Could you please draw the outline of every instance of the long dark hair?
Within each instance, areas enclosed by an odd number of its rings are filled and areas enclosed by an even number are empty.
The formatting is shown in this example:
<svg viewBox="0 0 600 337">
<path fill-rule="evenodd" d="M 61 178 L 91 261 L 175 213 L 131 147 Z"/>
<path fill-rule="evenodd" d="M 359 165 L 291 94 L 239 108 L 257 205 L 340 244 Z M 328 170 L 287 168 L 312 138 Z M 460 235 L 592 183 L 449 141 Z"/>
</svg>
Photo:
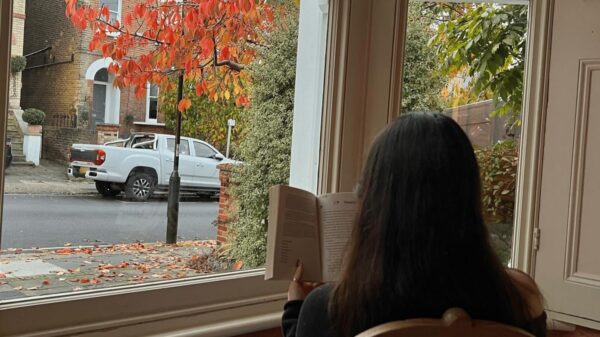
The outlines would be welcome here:
<svg viewBox="0 0 600 337">
<path fill-rule="evenodd" d="M 448 117 L 434 113 L 408 113 L 397 119 L 377 138 L 370 152 L 359 188 L 360 210 L 349 245 L 340 280 L 334 289 L 330 303 L 330 316 L 335 329 L 342 336 L 352 336 L 371 327 L 389 321 L 421 317 L 440 318 L 445 310 L 451 307 L 463 307 L 473 318 L 490 320 L 523 327 L 530 318 L 525 302 L 511 281 L 505 269 L 491 247 L 487 230 L 482 218 L 479 170 L 471 143 L 458 124 Z"/>
</svg>

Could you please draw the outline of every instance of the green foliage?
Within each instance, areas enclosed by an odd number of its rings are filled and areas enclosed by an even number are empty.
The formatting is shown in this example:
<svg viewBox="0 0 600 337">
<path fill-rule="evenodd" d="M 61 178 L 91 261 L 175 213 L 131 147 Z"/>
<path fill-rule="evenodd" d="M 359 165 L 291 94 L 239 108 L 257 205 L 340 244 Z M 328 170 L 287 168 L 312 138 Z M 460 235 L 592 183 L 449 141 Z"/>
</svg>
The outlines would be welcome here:
<svg viewBox="0 0 600 337">
<path fill-rule="evenodd" d="M 182 120 L 181 131 L 183 136 L 200 139 L 206 141 L 221 151 L 225 151 L 227 138 L 227 120 L 231 118 L 236 120 L 236 125 L 232 130 L 231 140 L 233 149 L 239 143 L 240 135 L 243 131 L 244 127 L 243 109 L 235 106 L 233 101 L 220 100 L 216 102 L 206 97 L 206 95 L 197 96 L 192 82 L 185 82 L 183 96 L 191 99 L 192 105 L 182 116 Z M 177 95 L 176 84 L 175 89 L 168 91 L 161 90 L 160 95 L 160 109 L 165 112 L 165 124 L 170 130 L 174 131 L 176 127 Z"/>
<path fill-rule="evenodd" d="M 126 123 L 133 123 L 135 119 L 136 118 L 132 115 L 131 114 L 127 114 L 124 119 Z"/>
<path fill-rule="evenodd" d="M 232 258 L 243 261 L 247 267 L 262 266 L 265 262 L 266 248 L 268 193 L 269 187 L 276 184 L 287 184 L 289 179 L 293 109 L 297 42 L 297 18 L 290 13 L 278 29 L 269 36 L 268 47 L 260 47 L 255 63 L 250 68 L 253 86 L 250 106 L 247 112 L 247 124 L 243 140 L 239 147 L 239 154 L 244 164 L 236 166 L 232 173 L 232 198 L 235 202 L 235 213 L 229 226 L 226 250 Z"/>
<path fill-rule="evenodd" d="M 489 226 L 493 244 L 501 258 L 505 263 L 509 260 L 512 246 L 512 237 L 514 217 L 515 197 L 516 179 L 518 160 L 518 150 L 516 141 L 509 140 L 498 143 L 491 148 L 479 149 L 475 151 L 480 169 L 482 185 L 482 206 L 485 223 Z"/>
<path fill-rule="evenodd" d="M 423 4 L 418 2 L 409 2 L 409 8 L 407 28 L 407 35 L 405 49 L 403 89 L 402 110 L 406 112 L 413 111 L 442 111 L 441 95 L 440 94 L 447 82 L 447 78 L 442 76 L 437 70 L 438 64 L 438 60 L 436 56 L 428 45 L 429 40 L 435 37 L 436 33 L 435 29 L 432 27 L 430 18 L 422 15 Z"/>
<path fill-rule="evenodd" d="M 10 65 L 11 67 L 11 74 L 15 75 L 16 74 L 23 71 L 26 67 L 27 61 L 25 57 L 20 55 L 16 55 L 11 57 Z"/>
<path fill-rule="evenodd" d="M 469 86 L 475 94 L 474 101 L 490 93 L 496 105 L 495 114 L 501 116 L 508 115 L 509 119 L 517 119 L 522 108 L 523 84 L 528 10 L 527 6 L 519 5 L 473 4 L 469 5 L 439 3 L 429 7 L 433 14 L 439 21 L 437 34 L 430 44 L 436 47 L 443 73 L 451 76 L 465 70 L 470 78 Z"/>
<path fill-rule="evenodd" d="M 44 112 L 38 109 L 32 108 L 27 108 L 29 109 L 25 109 L 22 115 L 22 119 L 26 122 L 31 125 L 43 125 L 45 122 L 45 118 L 46 116 Z"/>
</svg>

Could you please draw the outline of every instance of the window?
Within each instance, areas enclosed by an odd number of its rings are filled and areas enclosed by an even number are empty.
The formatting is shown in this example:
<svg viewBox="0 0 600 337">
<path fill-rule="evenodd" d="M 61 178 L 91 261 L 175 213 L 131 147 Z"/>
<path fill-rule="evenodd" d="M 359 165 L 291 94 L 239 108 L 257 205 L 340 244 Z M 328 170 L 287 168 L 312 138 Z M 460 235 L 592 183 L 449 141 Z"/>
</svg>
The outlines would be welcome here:
<svg viewBox="0 0 600 337">
<path fill-rule="evenodd" d="M 504 264 L 511 264 L 514 221 L 518 152 L 521 136 L 522 105 L 524 90 L 528 20 L 528 4 L 506 4 L 484 1 L 476 3 L 460 2 L 445 3 L 410 0 L 408 4 L 408 17 L 405 54 L 402 108 L 403 112 L 414 111 L 437 111 L 452 117 L 466 132 L 475 148 L 482 176 L 484 218 L 491 234 L 493 245 Z M 469 34 L 465 34 L 466 27 L 470 27 Z"/>
<path fill-rule="evenodd" d="M 180 150 L 179 148 L 180 155 L 190 155 L 189 143 L 188 140 L 182 139 L 180 141 Z M 173 138 L 168 138 L 167 141 L 167 148 L 170 152 L 174 152 L 175 144 L 175 139 Z"/>
<path fill-rule="evenodd" d="M 208 146 L 199 142 L 193 141 L 194 145 L 195 155 L 197 157 L 209 158 L 213 157 L 216 153 L 215 151 Z"/>
<path fill-rule="evenodd" d="M 135 241 L 157 228 L 164 228 L 165 223 L 162 202 L 136 203 L 108 199 L 115 206 L 104 210 L 120 210 L 110 220 L 107 212 L 79 217 L 80 228 L 95 228 L 97 236 L 83 238 L 82 243 L 65 242 L 68 246 L 58 248 L 57 263 L 61 263 L 59 271 L 48 275 L 57 275 L 56 282 L 66 282 L 61 294 L 48 295 L 44 282 L 20 289 L 33 297 L 4 299 L 0 302 L 3 318 L 14 323 L 1 329 L 7 335 L 36 333 L 40 335 L 59 334 L 78 334 L 94 331 L 99 334 L 146 335 L 180 332 L 184 334 L 211 334 L 234 335 L 273 327 L 279 324 L 286 283 L 266 283 L 261 269 L 243 270 L 226 274 L 193 276 L 183 280 L 163 278 L 164 273 L 149 274 L 142 272 L 156 261 L 163 247 Z M 294 140 L 292 146 L 291 182 L 304 188 L 325 192 L 352 189 L 371 139 L 399 110 L 394 108 L 400 100 L 395 94 L 401 79 L 396 78 L 401 69 L 398 65 L 398 24 L 402 9 L 393 2 L 373 1 L 331 1 L 301 1 L 299 56 L 296 83 L 296 101 L 305 103 L 295 116 L 310 115 L 310 121 L 294 118 Z M 68 260 L 75 256 L 68 253 L 79 249 L 77 254 L 90 257 L 85 249 L 95 245 L 109 249 L 124 248 L 117 252 L 123 256 L 134 253 L 135 249 L 144 249 L 150 254 L 147 261 L 138 260 L 133 271 L 127 271 L 132 284 L 100 288 L 95 277 L 69 278 L 69 271 L 91 265 L 99 272 L 110 265 L 106 279 L 100 278 L 101 285 L 112 284 L 112 270 L 119 274 L 118 261 L 87 259 L 78 264 Z M 24 246 L 22 239 L 30 237 L 29 233 L 20 234 L 9 222 L 23 215 L 13 212 L 18 198 L 11 194 L 11 184 L 18 180 L 13 166 L 5 170 L 4 218 L 2 222 L 2 248 L 14 247 L 13 254 L 2 254 L 1 259 L 30 252 L 15 247 Z M 115 224 L 120 237 L 131 242 L 131 246 L 107 245 L 102 235 L 114 229 Z M 6 2 L 1 2 L 0 43 L 7 45 L 10 40 L 6 25 Z M 38 178 L 38 187 L 46 185 L 54 191 L 70 184 L 46 181 L 41 185 Z M 58 233 L 48 226 L 40 226 L 38 232 L 49 238 Z M 139 286 L 139 275 L 153 276 L 154 283 Z M 209 203 L 181 203 L 182 209 L 195 206 L 209 208 Z M 545 21 L 536 20 L 535 33 L 545 31 Z M 541 49 L 535 56 L 534 64 L 543 64 L 544 54 Z M 45 204 L 43 208 L 55 211 L 67 206 Z M 0 49 L 0 61 L 7 65 L 6 49 Z M 56 267 L 34 261 L 41 271 Z M 130 226 L 143 223 L 143 227 L 132 235 Z M 43 207 L 23 203 L 30 212 Z M 32 72 L 24 75 L 40 81 L 39 74 Z M 69 207 L 78 208 L 77 197 L 71 199 Z M 51 126 L 46 126 L 44 131 L 48 136 L 53 131 Z M 90 226 L 97 218 L 104 222 L 97 226 Z M 84 109 L 89 102 L 81 102 L 77 107 Z M 331 26 L 329 38 L 323 27 Z M 191 216 L 196 223 L 203 218 Z M 540 10 L 539 17 L 548 14 Z M 303 144 L 302 137 L 311 141 Z M 371 29 L 363 29 L 366 22 Z M 4 74 L 0 86 L 5 85 Z M 4 112 L 0 118 L 7 119 Z"/>
<path fill-rule="evenodd" d="M 114 23 L 116 21 L 121 19 L 121 0 L 100 0 L 99 2 L 99 6 L 103 6 L 108 7 L 109 11 L 109 21 L 110 23 Z"/>
<path fill-rule="evenodd" d="M 147 91 L 146 110 L 146 123 L 156 123 L 158 116 L 158 101 L 159 89 L 157 85 L 149 83 Z"/>
</svg>

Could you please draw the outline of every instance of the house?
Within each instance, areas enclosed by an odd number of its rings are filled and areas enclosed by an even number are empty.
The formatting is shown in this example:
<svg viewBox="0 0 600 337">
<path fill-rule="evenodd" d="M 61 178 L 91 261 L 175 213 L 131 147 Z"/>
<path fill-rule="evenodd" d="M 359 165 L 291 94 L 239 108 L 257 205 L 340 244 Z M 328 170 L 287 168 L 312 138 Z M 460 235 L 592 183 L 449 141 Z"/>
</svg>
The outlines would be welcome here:
<svg viewBox="0 0 600 337">
<path fill-rule="evenodd" d="M 512 265 L 532 275 L 544 294 L 551 329 L 550 336 L 575 337 L 600 337 L 600 210 L 600 163 L 598 152 L 600 145 L 600 33 L 600 2 L 585 0 L 507 0 L 502 3 L 528 3 L 530 7 L 529 43 L 525 85 L 522 146 L 517 192 L 516 225 Z M 303 0 L 301 6 L 296 103 L 299 108 L 295 114 L 290 184 L 320 193 L 351 191 L 356 183 L 372 140 L 400 112 L 403 54 L 407 0 Z M 253 337 L 280 336 L 279 326 L 288 282 L 264 282 L 264 268 L 226 274 L 202 276 L 183 280 L 163 280 L 148 286 L 133 286 L 48 297 L 0 305 L 0 336 L 20 336 L 82 335 L 89 336 L 236 336 Z M 10 2 L 0 3 L 0 44 L 9 45 Z M 8 76 L 5 66 L 0 68 L 0 92 L 6 93 Z M 8 52 L 0 48 L 0 60 L 6 65 Z M 63 87 L 65 91 L 82 83 L 76 81 Z M 6 110 L 7 100 L 3 93 L 0 103 Z M 73 114 L 83 108 L 73 104 Z M 0 118 L 4 122 L 6 112 Z"/>
<path fill-rule="evenodd" d="M 18 117 L 22 112 L 20 101 L 22 81 L 21 80 L 22 75 L 20 71 L 13 73 L 11 68 L 9 95 L 9 119 L 7 127 L 7 138 L 11 139 L 12 147 L 13 162 L 18 163 L 25 163 L 25 157 L 23 152 L 24 134 L 19 122 Z M 17 56 L 23 56 L 23 50 L 24 31 L 25 21 L 25 0 L 15 0 L 13 4 L 14 8 L 13 13 L 13 25 L 11 35 L 11 58 Z"/>
<path fill-rule="evenodd" d="M 142 99 L 136 98 L 133 88 L 120 89 L 112 85 L 112 74 L 108 73 L 107 68 L 112 59 L 103 58 L 100 53 L 89 51 L 88 47 L 91 37 L 90 31 L 82 31 L 74 27 L 65 14 L 66 5 L 64 0 L 51 0 L 47 1 L 29 0 L 26 14 L 28 18 L 25 28 L 24 53 L 27 57 L 27 68 L 23 71 L 22 108 L 38 108 L 47 113 L 47 124 L 44 128 L 43 137 L 43 156 L 48 159 L 67 160 L 68 148 L 74 143 L 102 143 L 121 137 L 125 137 L 132 131 L 166 132 L 163 115 L 158 108 L 158 89 L 154 86 L 148 88 L 146 98 Z M 136 0 L 93 0 L 92 4 L 108 6 L 112 18 L 120 18 L 122 12 L 131 9 Z"/>
</svg>

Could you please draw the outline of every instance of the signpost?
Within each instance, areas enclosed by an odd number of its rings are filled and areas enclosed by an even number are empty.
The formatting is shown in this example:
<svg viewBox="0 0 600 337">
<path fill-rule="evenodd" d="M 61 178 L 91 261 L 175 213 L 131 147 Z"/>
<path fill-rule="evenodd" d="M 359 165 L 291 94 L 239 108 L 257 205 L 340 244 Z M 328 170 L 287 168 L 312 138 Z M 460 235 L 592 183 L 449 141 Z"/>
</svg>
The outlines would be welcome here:
<svg viewBox="0 0 600 337">
<path fill-rule="evenodd" d="M 231 131 L 232 128 L 235 127 L 235 120 L 233 119 L 229 119 L 227 123 L 228 127 L 227 137 L 226 156 L 226 158 L 229 158 L 230 145 Z"/>
</svg>

